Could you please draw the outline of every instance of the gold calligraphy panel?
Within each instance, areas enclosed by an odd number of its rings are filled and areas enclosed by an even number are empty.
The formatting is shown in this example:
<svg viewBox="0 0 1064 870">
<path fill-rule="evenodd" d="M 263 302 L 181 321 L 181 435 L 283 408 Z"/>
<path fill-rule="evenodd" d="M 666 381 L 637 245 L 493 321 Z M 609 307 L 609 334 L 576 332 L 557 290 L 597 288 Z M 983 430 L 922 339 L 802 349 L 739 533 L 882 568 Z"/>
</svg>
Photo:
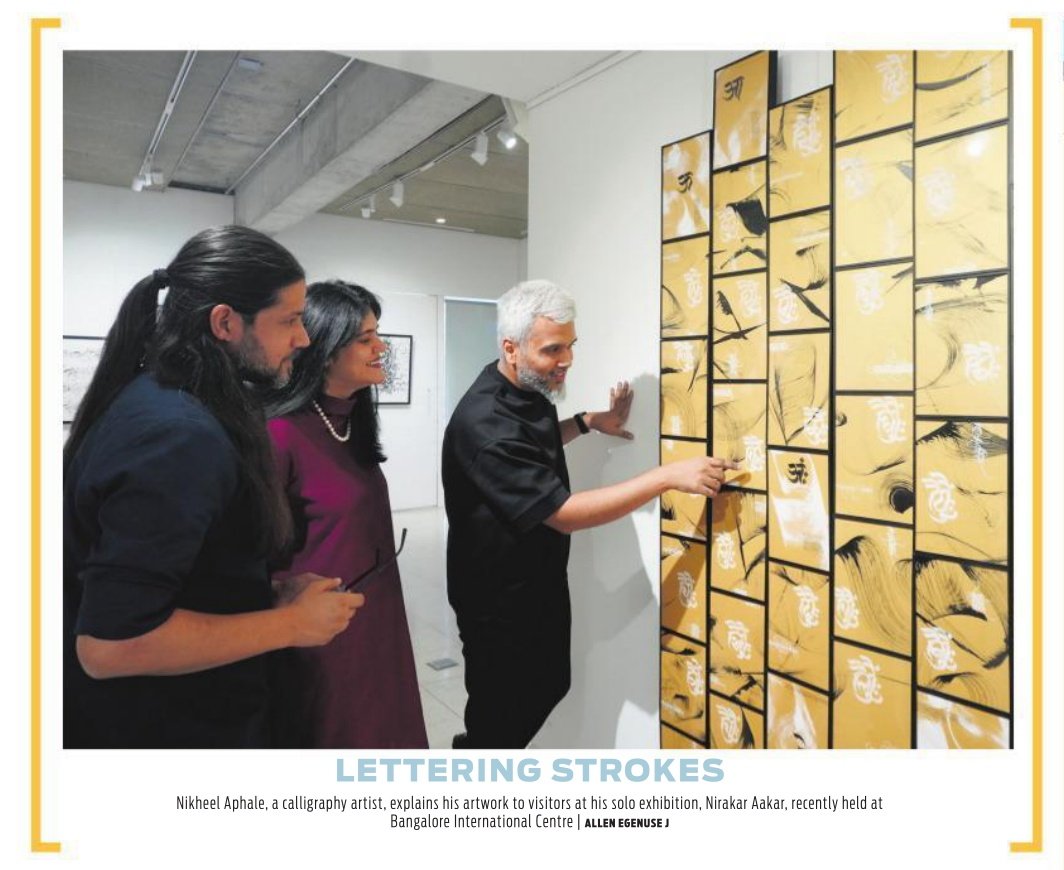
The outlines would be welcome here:
<svg viewBox="0 0 1064 870">
<path fill-rule="evenodd" d="M 836 266 L 861 264 L 891 259 L 911 257 L 913 250 L 913 154 L 911 130 L 903 130 L 837 148 L 835 152 L 835 222 Z"/>
<path fill-rule="evenodd" d="M 911 677 L 911 662 L 837 641 L 834 650 L 835 694 L 833 705 L 833 747 L 854 749 L 907 748 L 912 747 L 911 724 L 912 690 Z"/>
<path fill-rule="evenodd" d="M 709 334 L 709 237 L 701 237 L 662 245 L 662 280 L 661 333 L 663 337 L 702 336 Z"/>
<path fill-rule="evenodd" d="M 709 210 L 710 206 L 709 185 L 710 176 L 709 137 L 708 132 L 665 146 L 662 150 L 662 240 L 708 232 L 709 227 Z"/>
<path fill-rule="evenodd" d="M 1008 127 L 1003 126 L 971 133 L 916 148 L 915 170 L 916 184 L 915 218 L 916 236 L 916 275 L 917 279 L 1008 268 L 1009 262 L 1008 163 Z"/>
<path fill-rule="evenodd" d="M 831 145 L 830 125 L 831 117 L 831 89 L 825 88 L 770 110 L 769 159 L 770 173 L 769 214 L 774 217 L 830 205 Z"/>
<path fill-rule="evenodd" d="M 916 336 L 918 367 L 916 374 L 917 413 L 936 415 L 1007 416 L 1009 409 L 1009 281 L 1007 274 L 922 284 L 916 294 Z"/>
<path fill-rule="evenodd" d="M 1008 749 L 1010 742 L 1010 724 L 1007 718 L 991 714 L 945 698 L 917 691 L 917 749 Z"/>
<path fill-rule="evenodd" d="M 711 693 L 708 699 L 709 747 L 721 749 L 763 749 L 763 716 Z"/>
<path fill-rule="evenodd" d="M 913 399 L 908 396 L 840 396 L 836 397 L 835 509 L 838 514 L 911 524 L 914 495 L 913 480 Z"/>
<path fill-rule="evenodd" d="M 769 382 L 768 391 L 769 413 L 768 440 L 770 445 L 825 449 L 829 446 L 830 333 L 822 332 L 809 334 L 775 335 L 769 338 Z"/>
<path fill-rule="evenodd" d="M 712 511 L 710 538 L 710 583 L 714 587 L 764 601 L 766 568 L 765 549 L 767 525 L 767 500 L 766 495 L 726 489 L 711 501 Z"/>
<path fill-rule="evenodd" d="M 1002 564 L 1008 560 L 1008 471 L 1009 429 L 1006 424 L 957 421 L 917 421 L 916 461 L 919 477 L 916 487 L 916 547 L 918 551 Z"/>
<path fill-rule="evenodd" d="M 764 272 L 757 274 L 716 278 L 713 285 L 714 299 L 713 342 L 713 377 L 717 380 L 750 380 L 767 378 L 767 317 L 766 276 Z"/>
<path fill-rule="evenodd" d="M 750 705 L 757 709 L 763 709 L 764 677 L 764 606 L 710 591 L 710 687 L 715 692 Z"/>
<path fill-rule="evenodd" d="M 771 52 L 762 51 L 716 70 L 714 94 L 714 155 L 713 166 L 720 168 L 762 156 L 766 156 L 768 107 L 770 99 L 770 84 L 774 66 L 774 59 Z"/>
<path fill-rule="evenodd" d="M 769 566 L 769 608 L 768 665 L 774 672 L 829 690 L 829 641 L 830 587 L 828 575 L 771 562 Z"/>
<path fill-rule="evenodd" d="M 660 497 L 661 531 L 665 533 L 695 538 L 704 541 L 706 537 L 707 519 L 707 499 L 701 496 L 669 490 Z M 706 455 L 706 443 L 661 439 L 661 460 L 663 464 Z"/>
<path fill-rule="evenodd" d="M 706 340 L 675 340 L 661 343 L 661 434 L 703 438 L 707 437 L 708 344 Z"/>
<path fill-rule="evenodd" d="M 828 500 L 828 457 L 824 455 L 770 449 L 768 473 L 770 522 L 769 527 L 769 553 L 772 558 L 825 571 L 829 569 L 830 558 Z"/>
<path fill-rule="evenodd" d="M 835 55 L 835 78 L 836 96 L 835 119 L 835 139 L 839 142 L 909 124 L 913 119 L 913 51 L 837 51 Z"/>
<path fill-rule="evenodd" d="M 753 489 L 765 490 L 766 484 L 766 389 L 764 383 L 747 384 L 715 383 L 713 387 L 713 431 L 712 454 L 717 457 L 731 459 L 742 463 L 739 471 L 726 471 L 725 482 Z"/>
<path fill-rule="evenodd" d="M 912 391 L 914 370 L 912 317 L 913 293 L 913 266 L 908 263 L 842 271 L 835 274 L 836 292 L 836 388 L 840 390 Z"/>
<path fill-rule="evenodd" d="M 767 746 L 771 749 L 809 749 L 828 748 L 828 696 L 772 674 L 768 674 L 768 705 Z"/>
<path fill-rule="evenodd" d="M 661 635 L 661 694 L 660 701 L 662 721 L 667 722 L 697 740 L 704 742 L 706 738 L 706 664 L 705 647 L 663 631 Z"/>
<path fill-rule="evenodd" d="M 777 332 L 829 327 L 831 320 L 830 241 L 830 212 L 824 211 L 808 215 L 784 219 L 770 224 L 769 288 L 770 298 L 770 330 Z"/>
<path fill-rule="evenodd" d="M 920 556 L 916 563 L 917 639 L 917 680 L 921 687 L 1007 713 L 1010 708 L 1010 677 L 1011 639 L 1009 627 L 1008 576 L 1006 571 Z"/>
<path fill-rule="evenodd" d="M 907 529 L 835 520 L 834 633 L 836 638 L 848 639 L 889 651 L 909 656 L 911 649 L 913 545 L 913 533 Z"/>
<path fill-rule="evenodd" d="M 673 631 L 704 642 L 706 636 L 706 546 L 702 544 L 661 536 L 661 590 L 662 626 Z"/>
<path fill-rule="evenodd" d="M 767 213 L 766 163 L 761 161 L 738 168 L 715 173 L 713 179 L 713 211 L 712 252 L 713 274 L 721 274 L 763 268 L 767 265 L 766 239 L 768 226 Z"/>
<path fill-rule="evenodd" d="M 1009 59 L 1006 51 L 918 51 L 916 61 L 916 134 L 920 141 L 1007 118 L 1009 113 L 1008 97 Z"/>
</svg>

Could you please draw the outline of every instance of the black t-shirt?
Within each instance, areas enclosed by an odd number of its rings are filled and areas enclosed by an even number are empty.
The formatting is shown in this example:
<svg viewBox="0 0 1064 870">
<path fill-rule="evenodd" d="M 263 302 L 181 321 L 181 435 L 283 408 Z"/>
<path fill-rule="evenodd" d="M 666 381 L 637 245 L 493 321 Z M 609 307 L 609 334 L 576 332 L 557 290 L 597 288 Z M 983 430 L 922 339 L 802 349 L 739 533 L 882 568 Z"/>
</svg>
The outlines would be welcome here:
<svg viewBox="0 0 1064 870">
<path fill-rule="evenodd" d="M 268 693 L 265 655 L 182 676 L 92 679 L 82 670 L 74 648 L 77 634 L 113 641 L 140 636 L 163 624 L 176 608 L 214 614 L 233 614 L 269 608 L 271 603 L 269 577 L 242 492 L 236 450 L 218 420 L 188 393 L 162 387 L 145 373 L 129 384 L 90 430 L 66 472 L 64 483 L 64 738 L 65 747 L 245 747 L 265 745 Z"/>
<path fill-rule="evenodd" d="M 455 610 L 466 649 L 490 650 L 523 659 L 548 654 L 553 662 L 568 669 L 570 612 L 566 570 L 570 538 L 542 524 L 570 497 L 569 480 L 555 407 L 542 395 L 513 386 L 492 363 L 484 369 L 457 406 L 444 434 L 442 474 L 449 527 L 447 554 L 449 600 Z"/>
</svg>

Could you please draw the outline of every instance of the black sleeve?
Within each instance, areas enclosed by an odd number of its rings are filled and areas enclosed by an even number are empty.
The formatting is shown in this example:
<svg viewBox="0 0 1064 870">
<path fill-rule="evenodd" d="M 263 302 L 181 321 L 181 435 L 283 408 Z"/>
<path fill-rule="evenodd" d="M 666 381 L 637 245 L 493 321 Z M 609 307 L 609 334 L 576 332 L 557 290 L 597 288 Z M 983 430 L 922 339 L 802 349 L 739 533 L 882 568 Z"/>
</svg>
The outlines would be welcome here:
<svg viewBox="0 0 1064 870">
<path fill-rule="evenodd" d="M 124 449 L 107 451 L 88 474 L 79 496 L 95 503 L 98 533 L 79 574 L 83 592 L 75 632 L 103 639 L 125 639 L 145 634 L 165 622 L 176 607 L 176 601 L 203 545 L 206 534 L 231 501 L 239 479 L 236 455 L 225 433 L 193 420 L 154 426 L 125 441 Z"/>
<path fill-rule="evenodd" d="M 470 478 L 491 508 L 502 520 L 523 534 L 541 523 L 559 509 L 570 496 L 569 490 L 550 463 L 548 458 L 536 444 L 522 439 L 501 439 L 490 442 L 479 451 L 469 471 Z"/>
</svg>

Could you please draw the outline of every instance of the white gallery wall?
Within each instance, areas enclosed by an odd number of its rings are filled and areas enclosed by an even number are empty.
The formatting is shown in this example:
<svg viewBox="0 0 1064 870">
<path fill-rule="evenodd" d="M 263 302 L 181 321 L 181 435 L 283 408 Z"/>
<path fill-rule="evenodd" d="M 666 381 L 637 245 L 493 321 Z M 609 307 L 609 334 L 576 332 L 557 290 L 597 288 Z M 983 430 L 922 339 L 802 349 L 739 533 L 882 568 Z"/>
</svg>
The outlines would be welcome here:
<svg viewBox="0 0 1064 870">
<path fill-rule="evenodd" d="M 389 461 L 383 466 L 390 488 L 393 510 L 436 505 L 443 380 L 443 344 L 440 338 L 444 295 L 495 298 L 523 276 L 525 242 L 399 224 L 317 215 L 276 236 L 302 263 L 310 280 L 337 278 L 363 284 L 382 299 L 382 331 L 414 336 L 411 406 L 381 407 L 382 440 Z M 233 222 L 231 197 L 172 189 L 161 194 L 71 181 L 64 182 L 64 335 L 104 336 L 125 294 L 144 275 L 167 264 L 185 240 L 205 227 Z"/>
<path fill-rule="evenodd" d="M 574 490 L 620 481 L 658 463 L 658 393 L 660 214 L 660 146 L 712 127 L 713 70 L 750 52 L 642 52 L 530 110 L 529 277 L 550 277 L 571 291 L 578 305 L 576 360 L 560 416 L 606 407 L 609 386 L 621 378 L 632 381 L 636 391 L 630 426 L 637 440 L 625 443 L 593 434 L 566 448 Z M 659 537 L 656 501 L 627 518 L 574 536 L 568 576 L 573 600 L 573 688 L 534 741 L 539 747 L 645 747 L 658 745 Z M 779 59 L 779 100 L 786 100 L 831 83 L 831 52 L 781 52 Z"/>
</svg>

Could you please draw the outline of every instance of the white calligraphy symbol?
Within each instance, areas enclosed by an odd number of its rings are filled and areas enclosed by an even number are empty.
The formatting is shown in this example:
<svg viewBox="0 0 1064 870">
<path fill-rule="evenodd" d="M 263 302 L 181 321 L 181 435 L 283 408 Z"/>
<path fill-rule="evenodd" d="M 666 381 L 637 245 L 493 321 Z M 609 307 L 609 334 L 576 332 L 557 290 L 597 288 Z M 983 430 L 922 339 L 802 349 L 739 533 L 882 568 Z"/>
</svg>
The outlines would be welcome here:
<svg viewBox="0 0 1064 870">
<path fill-rule="evenodd" d="M 704 295 L 702 276 L 697 268 L 693 267 L 685 272 L 683 276 L 686 286 L 686 292 L 688 301 L 691 306 L 697 306 L 703 301 Z"/>
<path fill-rule="evenodd" d="M 718 703 L 717 708 L 723 739 L 729 745 L 734 745 L 738 744 L 741 734 L 741 720 L 737 713 L 731 708 Z"/>
<path fill-rule="evenodd" d="M 906 421 L 902 415 L 903 405 L 901 401 L 894 397 L 878 397 L 869 399 L 868 403 L 875 413 L 875 417 L 877 436 L 882 443 L 898 443 L 906 441 Z"/>
<path fill-rule="evenodd" d="M 935 523 L 944 524 L 950 522 L 958 517 L 958 513 L 953 493 L 955 488 L 945 474 L 939 471 L 935 471 L 923 477 L 922 482 L 928 493 L 928 510 L 931 518 Z"/>
<path fill-rule="evenodd" d="M 740 298 L 744 314 L 750 317 L 760 317 L 762 313 L 761 295 L 759 291 L 759 285 L 756 280 L 743 278 L 739 280 L 738 284 L 740 292 Z"/>
<path fill-rule="evenodd" d="M 724 570 L 730 570 L 736 568 L 736 551 L 734 539 L 731 533 L 727 532 L 719 532 L 715 538 L 717 563 L 720 568 Z"/>
<path fill-rule="evenodd" d="M 741 225 L 737 212 L 730 205 L 717 208 L 718 224 L 717 234 L 720 241 L 726 243 L 734 242 L 739 239 L 741 231 Z"/>
<path fill-rule="evenodd" d="M 827 417 L 823 408 L 803 407 L 804 424 L 803 428 L 810 444 L 817 446 L 827 443 L 828 434 Z"/>
<path fill-rule="evenodd" d="M 855 658 L 848 659 L 849 668 L 852 674 L 851 684 L 856 698 L 860 703 L 868 705 L 875 704 L 882 704 L 883 700 L 878 675 L 880 668 L 866 655 L 861 655 Z"/>
<path fill-rule="evenodd" d="M 798 302 L 794 293 L 787 286 L 774 288 L 773 295 L 776 300 L 776 306 L 777 316 L 781 324 L 788 325 L 797 322 L 799 315 Z"/>
<path fill-rule="evenodd" d="M 748 660 L 752 658 L 752 646 L 748 638 L 749 630 L 743 622 L 736 620 L 726 620 L 728 646 L 734 651 L 739 660 Z"/>
<path fill-rule="evenodd" d="M 998 361 L 1000 349 L 988 341 L 982 341 L 977 343 L 968 342 L 962 343 L 962 351 L 965 361 L 965 374 L 968 381 L 972 383 L 983 383 L 999 378 L 1001 367 Z"/>
<path fill-rule="evenodd" d="M 889 104 L 894 102 L 907 92 L 907 75 L 900 56 L 892 53 L 888 55 L 875 67 L 881 78 L 881 91 L 883 102 Z"/>
<path fill-rule="evenodd" d="M 928 209 L 934 217 L 940 218 L 946 215 L 954 208 L 955 200 L 955 177 L 953 173 L 944 167 L 938 167 L 920 180 L 925 193 Z"/>
<path fill-rule="evenodd" d="M 951 672 L 956 671 L 957 667 L 954 650 L 952 644 L 952 635 L 946 630 L 936 626 L 923 626 L 921 630 L 925 639 L 925 657 L 934 670 Z"/>
<path fill-rule="evenodd" d="M 798 611 L 800 624 L 806 628 L 812 628 L 819 625 L 820 610 L 816 594 L 811 588 L 805 585 L 800 585 L 794 589 L 799 599 Z"/>
<path fill-rule="evenodd" d="M 837 628 L 851 630 L 859 627 L 859 618 L 860 612 L 857 599 L 852 590 L 846 587 L 838 586 L 835 592 L 835 615 Z"/>
<path fill-rule="evenodd" d="M 686 680 L 687 684 L 693 695 L 699 696 L 704 694 L 704 676 L 701 664 L 695 659 L 687 659 Z"/>
<path fill-rule="evenodd" d="M 763 439 L 755 435 L 745 435 L 742 440 L 745 448 L 745 454 L 744 463 L 748 471 L 753 472 L 760 472 L 765 470 L 765 445 Z"/>
<path fill-rule="evenodd" d="M 884 304 L 883 293 L 879 272 L 862 272 L 855 275 L 856 287 L 856 299 L 859 312 L 864 315 L 871 315 L 882 308 Z"/>
<path fill-rule="evenodd" d="M 726 365 L 729 378 L 736 379 L 740 377 L 741 367 L 740 359 L 737 353 L 733 351 L 728 356 L 726 360 Z"/>
<path fill-rule="evenodd" d="M 697 599 L 694 579 L 690 573 L 686 571 L 681 571 L 678 575 L 680 600 L 687 609 L 695 608 L 698 604 Z"/>
<path fill-rule="evenodd" d="M 819 123 L 819 112 L 814 108 L 805 114 L 799 114 L 795 119 L 793 127 L 793 136 L 795 145 L 800 153 L 804 156 L 809 156 L 820 152 L 822 147 L 822 136 Z"/>
<path fill-rule="evenodd" d="M 861 156 L 843 158 L 839 163 L 839 167 L 842 173 L 844 190 L 848 199 L 860 199 L 871 191 L 873 184 L 872 172 L 868 169 L 866 160 Z"/>
</svg>

